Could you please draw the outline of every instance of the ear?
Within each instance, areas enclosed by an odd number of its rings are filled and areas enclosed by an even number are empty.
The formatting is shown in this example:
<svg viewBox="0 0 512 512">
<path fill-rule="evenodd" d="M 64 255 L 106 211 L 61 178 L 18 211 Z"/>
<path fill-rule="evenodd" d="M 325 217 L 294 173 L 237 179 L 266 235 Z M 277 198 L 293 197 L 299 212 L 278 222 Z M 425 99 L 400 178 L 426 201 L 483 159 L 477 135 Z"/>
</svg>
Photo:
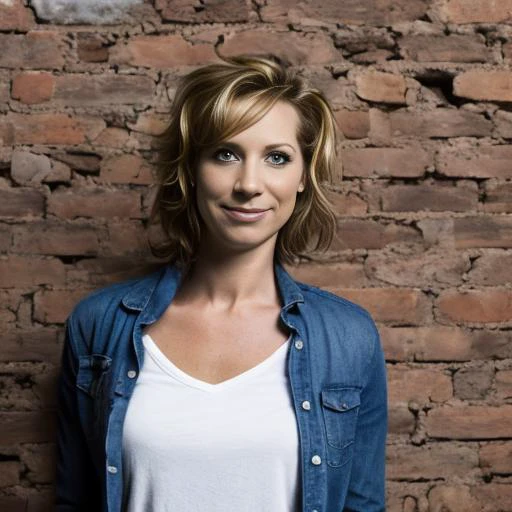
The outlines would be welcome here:
<svg viewBox="0 0 512 512">
<path fill-rule="evenodd" d="M 300 193 L 304 191 L 305 187 L 305 182 L 304 184 L 305 178 L 305 172 L 304 170 L 298 187 L 297 192 Z"/>
</svg>

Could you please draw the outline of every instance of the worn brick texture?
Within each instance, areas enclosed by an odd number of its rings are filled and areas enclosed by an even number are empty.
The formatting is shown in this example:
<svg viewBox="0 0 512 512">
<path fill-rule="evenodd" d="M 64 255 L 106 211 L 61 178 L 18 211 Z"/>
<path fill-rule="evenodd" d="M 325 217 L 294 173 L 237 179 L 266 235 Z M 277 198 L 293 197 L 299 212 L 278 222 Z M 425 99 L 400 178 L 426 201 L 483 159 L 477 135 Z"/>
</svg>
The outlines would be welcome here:
<svg viewBox="0 0 512 512">
<path fill-rule="evenodd" d="M 78 1 L 2 0 L 0 8 L 0 511 L 52 510 L 55 457 L 55 393 L 65 318 L 73 304 L 92 289 L 146 273 L 158 263 L 148 251 L 148 215 L 153 195 L 154 137 L 163 130 L 178 78 L 198 66 L 238 52 L 274 54 L 298 69 L 328 95 L 341 132 L 339 177 L 328 193 L 338 213 L 338 234 L 330 250 L 291 270 L 295 276 L 357 302 L 369 310 L 378 324 L 388 363 L 390 424 L 388 443 L 388 509 L 392 512 L 512 511 L 512 0 L 306 0 L 201 1 L 183 0 Z"/>
</svg>

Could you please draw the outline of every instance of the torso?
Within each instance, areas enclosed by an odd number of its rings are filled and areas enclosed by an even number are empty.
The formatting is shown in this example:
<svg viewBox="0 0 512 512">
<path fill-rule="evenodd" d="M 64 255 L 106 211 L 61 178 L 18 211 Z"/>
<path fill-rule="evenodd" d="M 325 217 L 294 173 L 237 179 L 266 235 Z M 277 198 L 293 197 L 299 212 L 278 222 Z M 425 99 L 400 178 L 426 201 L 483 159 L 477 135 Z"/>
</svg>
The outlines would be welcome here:
<svg viewBox="0 0 512 512">
<path fill-rule="evenodd" d="M 213 384 L 222 382 L 245 372 L 265 360 L 286 341 L 289 335 L 279 321 L 280 306 L 264 306 L 239 314 L 219 313 L 195 304 L 180 304 L 173 301 L 158 321 L 146 328 L 145 333 L 149 334 L 160 350 L 180 369 L 194 378 Z"/>
</svg>

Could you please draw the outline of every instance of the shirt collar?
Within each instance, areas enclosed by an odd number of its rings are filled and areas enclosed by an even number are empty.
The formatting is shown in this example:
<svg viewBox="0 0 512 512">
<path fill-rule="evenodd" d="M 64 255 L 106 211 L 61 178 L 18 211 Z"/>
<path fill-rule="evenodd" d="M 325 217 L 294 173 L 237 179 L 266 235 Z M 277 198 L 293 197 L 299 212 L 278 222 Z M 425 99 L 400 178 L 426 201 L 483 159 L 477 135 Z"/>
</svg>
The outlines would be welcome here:
<svg viewBox="0 0 512 512">
<path fill-rule="evenodd" d="M 150 322 L 155 320 L 161 316 L 172 300 L 178 288 L 182 275 L 181 270 L 173 265 L 167 265 L 158 271 L 138 281 L 132 289 L 122 298 L 122 304 L 130 310 L 145 311 Z M 276 261 L 274 265 L 276 280 L 282 302 L 282 309 L 287 310 L 293 305 L 299 302 L 304 302 L 304 298 L 297 283 L 288 273 L 281 264 Z"/>
</svg>

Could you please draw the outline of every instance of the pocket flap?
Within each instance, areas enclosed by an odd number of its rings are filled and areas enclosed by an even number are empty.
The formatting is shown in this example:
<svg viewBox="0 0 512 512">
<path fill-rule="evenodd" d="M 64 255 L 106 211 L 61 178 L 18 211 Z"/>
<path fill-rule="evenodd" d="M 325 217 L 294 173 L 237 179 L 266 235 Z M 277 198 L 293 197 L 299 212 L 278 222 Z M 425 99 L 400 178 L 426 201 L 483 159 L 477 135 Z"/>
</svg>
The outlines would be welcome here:
<svg viewBox="0 0 512 512">
<path fill-rule="evenodd" d="M 111 357 L 101 354 L 83 355 L 79 357 L 79 366 L 76 381 L 76 386 L 95 398 L 103 374 L 110 368 L 112 361 Z"/>
<path fill-rule="evenodd" d="M 360 405 L 360 390 L 357 388 L 347 388 L 324 389 L 321 394 L 322 396 L 322 403 L 324 406 L 336 411 L 343 412 L 356 408 Z"/>
</svg>

